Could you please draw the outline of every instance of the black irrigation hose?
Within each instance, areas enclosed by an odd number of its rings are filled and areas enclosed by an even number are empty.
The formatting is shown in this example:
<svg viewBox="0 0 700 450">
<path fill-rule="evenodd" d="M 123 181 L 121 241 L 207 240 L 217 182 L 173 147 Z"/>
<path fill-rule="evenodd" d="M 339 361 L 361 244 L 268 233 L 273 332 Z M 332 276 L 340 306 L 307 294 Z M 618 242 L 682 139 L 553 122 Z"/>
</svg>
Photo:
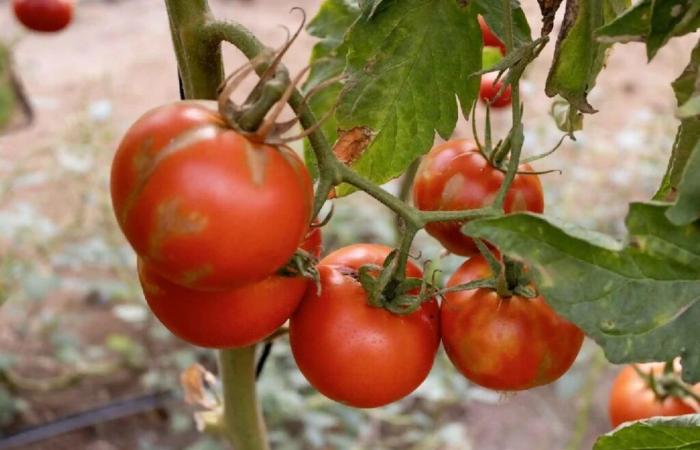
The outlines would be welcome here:
<svg viewBox="0 0 700 450">
<path fill-rule="evenodd" d="M 109 404 L 74 414 L 43 424 L 27 428 L 4 438 L 0 437 L 0 450 L 7 450 L 17 448 L 53 438 L 60 435 L 102 423 L 162 408 L 169 402 L 175 399 L 175 395 L 169 391 L 163 391 L 128 399 L 118 400 Z"/>
</svg>

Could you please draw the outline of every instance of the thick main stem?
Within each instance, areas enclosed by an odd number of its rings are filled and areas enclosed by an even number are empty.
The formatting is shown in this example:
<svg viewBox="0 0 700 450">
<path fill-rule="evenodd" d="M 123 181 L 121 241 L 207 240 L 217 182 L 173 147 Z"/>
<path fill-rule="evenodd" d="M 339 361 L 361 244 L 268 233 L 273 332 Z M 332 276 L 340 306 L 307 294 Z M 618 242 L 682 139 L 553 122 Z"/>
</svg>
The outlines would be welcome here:
<svg viewBox="0 0 700 450">
<path fill-rule="evenodd" d="M 201 40 L 201 33 L 206 23 L 211 20 L 211 12 L 206 0 L 165 0 L 170 22 L 172 37 L 178 64 L 178 69 L 181 77 L 186 98 L 193 99 L 215 99 L 218 87 L 223 79 L 224 72 L 220 46 L 219 42 Z"/>
<path fill-rule="evenodd" d="M 255 360 L 255 345 L 239 349 L 221 350 L 219 354 L 220 375 L 223 385 L 224 412 L 223 417 L 224 433 L 232 444 L 235 450 L 268 450 L 265 426 L 256 395 Z"/>
</svg>

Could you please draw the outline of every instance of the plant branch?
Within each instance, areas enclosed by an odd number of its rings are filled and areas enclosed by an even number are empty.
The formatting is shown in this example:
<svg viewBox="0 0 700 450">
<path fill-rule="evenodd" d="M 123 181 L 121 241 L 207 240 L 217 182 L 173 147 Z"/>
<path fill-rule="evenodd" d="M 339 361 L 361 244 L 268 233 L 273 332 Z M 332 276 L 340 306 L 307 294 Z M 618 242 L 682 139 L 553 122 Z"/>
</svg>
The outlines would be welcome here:
<svg viewBox="0 0 700 450">
<path fill-rule="evenodd" d="M 510 156 L 506 175 L 494 201 L 494 207 L 502 211 L 506 195 L 517 173 L 523 141 L 522 114 L 520 102 L 519 85 L 521 72 L 518 76 L 512 80 L 511 86 L 512 106 L 512 128 L 510 138 Z M 510 54 L 514 49 L 514 30 L 512 5 L 511 0 L 501 0 L 504 12 L 506 36 L 505 43 L 507 51 L 506 55 Z"/>
</svg>

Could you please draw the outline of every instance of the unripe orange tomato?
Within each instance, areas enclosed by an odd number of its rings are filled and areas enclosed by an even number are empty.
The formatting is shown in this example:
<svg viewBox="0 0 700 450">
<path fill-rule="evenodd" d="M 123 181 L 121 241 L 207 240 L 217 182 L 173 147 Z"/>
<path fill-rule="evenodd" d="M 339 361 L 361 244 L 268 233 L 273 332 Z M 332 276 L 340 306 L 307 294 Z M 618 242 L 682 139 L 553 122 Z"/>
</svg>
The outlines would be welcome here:
<svg viewBox="0 0 700 450">
<path fill-rule="evenodd" d="M 126 133 L 115 155 L 111 175 L 111 190 L 114 209 L 120 226 L 131 245 L 148 266 L 173 283 L 195 289 L 224 290 L 264 279 L 289 260 L 305 235 L 310 221 L 313 189 L 308 171 L 300 159 L 291 149 L 253 143 L 240 134 L 226 127 L 217 113 L 196 102 L 178 102 L 156 108 L 142 116 Z"/>
<path fill-rule="evenodd" d="M 491 389 L 504 391 L 523 390 L 550 383 L 564 374 L 574 362 L 583 342 L 584 334 L 576 325 L 557 315 L 541 296 L 530 298 L 515 296 L 503 299 L 492 289 L 481 288 L 447 293 L 441 305 L 442 342 L 449 359 L 466 378 L 477 384 Z M 492 274 L 488 264 L 481 254 L 468 259 L 449 280 L 448 288 L 488 277 Z"/>
<path fill-rule="evenodd" d="M 493 202 L 504 179 L 504 174 L 489 164 L 472 141 L 466 140 L 451 140 L 433 148 L 424 158 L 417 171 L 413 187 L 413 202 L 418 209 L 425 211 L 446 211 L 476 209 L 489 205 Z M 538 175 L 517 175 L 505 196 L 504 209 L 506 213 L 525 211 L 541 213 L 544 209 L 544 201 L 541 184 Z M 455 254 L 466 256 L 477 254 L 478 250 L 473 240 L 462 233 L 460 229 L 464 222 L 459 220 L 449 222 L 434 222 L 426 225 L 426 231 L 441 242 L 446 249 Z M 533 171 L 529 164 L 521 164 L 519 171 Z"/>
<path fill-rule="evenodd" d="M 358 267 L 367 264 L 382 264 L 391 250 L 387 247 L 373 244 L 359 244 L 343 248 L 327 256 L 319 265 L 321 289 L 320 294 L 313 288 L 309 289 L 299 308 L 290 320 L 290 341 L 293 354 L 299 368 L 311 385 L 328 397 L 349 406 L 365 408 L 382 406 L 400 399 L 415 390 L 427 376 L 433 363 L 440 340 L 437 302 L 433 299 L 424 302 L 418 310 L 405 316 L 396 315 L 383 308 L 368 305 L 366 291 L 355 277 Z M 409 261 L 407 277 L 421 277 L 421 270 Z"/>
</svg>

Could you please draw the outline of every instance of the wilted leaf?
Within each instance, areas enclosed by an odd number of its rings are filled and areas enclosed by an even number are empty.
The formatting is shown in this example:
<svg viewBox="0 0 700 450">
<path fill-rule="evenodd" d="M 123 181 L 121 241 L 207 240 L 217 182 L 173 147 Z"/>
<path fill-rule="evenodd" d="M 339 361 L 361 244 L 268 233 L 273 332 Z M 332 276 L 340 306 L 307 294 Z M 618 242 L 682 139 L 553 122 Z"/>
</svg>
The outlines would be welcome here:
<svg viewBox="0 0 700 450">
<path fill-rule="evenodd" d="M 695 0 L 643 0 L 620 15 L 614 20 L 597 31 L 598 40 L 606 43 L 617 42 L 644 41 L 647 45 L 647 54 L 649 61 L 653 58 L 659 49 L 673 37 L 680 36 L 696 31 L 700 25 L 700 3 Z"/>
<path fill-rule="evenodd" d="M 570 104 L 580 111 L 586 113 L 593 113 L 597 111 L 588 103 L 587 96 L 595 84 L 596 79 L 604 64 L 606 45 L 601 43 L 596 43 L 594 39 L 594 31 L 610 21 L 629 4 L 629 0 L 567 0 L 566 11 L 556 46 L 554 60 L 547 79 L 545 91 L 548 96 L 552 97 L 558 94 L 568 100 Z"/>
<path fill-rule="evenodd" d="M 642 0 L 607 24 L 596 31 L 595 35 L 600 42 L 610 43 L 619 42 L 643 41 L 649 33 L 650 23 L 650 13 L 652 0 Z"/>
<path fill-rule="evenodd" d="M 554 19 L 557 11 L 563 0 L 538 0 L 542 16 L 542 21 L 543 23 L 541 33 L 543 36 L 548 34 L 552 31 Z"/>
<path fill-rule="evenodd" d="M 465 228 L 472 235 L 486 239 L 508 254 L 523 259 L 532 265 L 537 287 L 554 309 L 578 325 L 603 348 L 609 360 L 616 363 L 671 360 L 677 356 L 682 357 L 684 379 L 689 382 L 700 382 L 700 349 L 697 345 L 700 335 L 700 328 L 696 325 L 700 319 L 700 225 L 674 226 L 665 217 L 668 204 L 631 204 L 627 220 L 629 235 L 627 244 L 623 245 L 603 235 L 532 214 L 519 214 L 470 222 Z"/>
<path fill-rule="evenodd" d="M 667 43 L 670 38 L 692 32 L 696 31 L 700 24 L 700 3 L 696 0 L 652 0 L 649 34 L 646 40 L 647 44 L 647 56 L 650 61 L 660 48 Z"/>
<path fill-rule="evenodd" d="M 691 116 L 683 119 L 680 124 L 674 144 L 669 164 L 659 189 L 653 198 L 657 200 L 670 200 L 674 198 L 686 165 L 693 151 L 700 141 L 700 116 Z M 694 96 L 700 94 L 700 87 L 697 80 L 700 76 L 700 40 L 692 53 L 689 63 L 681 75 L 674 81 L 673 86 L 678 106 L 683 105 Z"/>
<path fill-rule="evenodd" d="M 636 450 L 640 449 L 653 450 L 687 450 L 700 448 L 700 414 L 675 417 L 659 417 L 623 425 L 598 439 L 593 450 Z"/>
<path fill-rule="evenodd" d="M 700 140 L 698 142 L 691 153 L 685 165 L 683 175 L 678 185 L 678 194 L 676 204 L 671 207 L 667 212 L 667 216 L 674 224 L 681 225 L 689 224 L 694 221 L 700 219 Z"/>
</svg>

